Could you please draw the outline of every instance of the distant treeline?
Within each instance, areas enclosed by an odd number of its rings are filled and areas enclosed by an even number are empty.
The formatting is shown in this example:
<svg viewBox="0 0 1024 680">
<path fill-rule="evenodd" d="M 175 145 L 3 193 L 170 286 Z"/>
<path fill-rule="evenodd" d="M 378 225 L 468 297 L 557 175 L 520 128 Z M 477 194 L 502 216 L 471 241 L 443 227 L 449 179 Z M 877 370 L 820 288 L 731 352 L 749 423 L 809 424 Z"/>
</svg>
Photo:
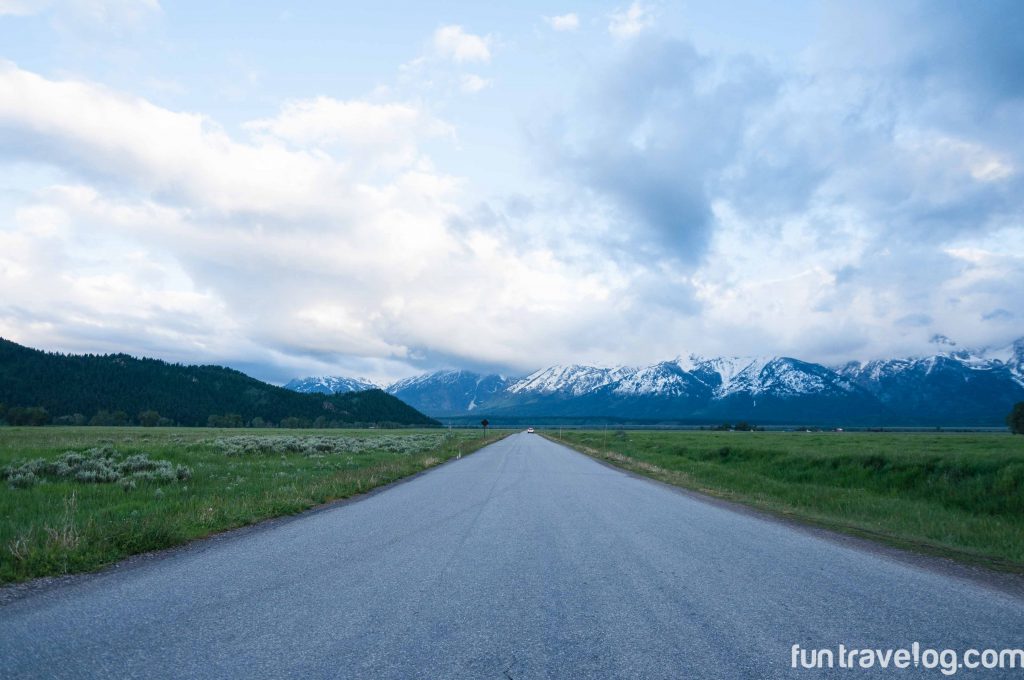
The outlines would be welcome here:
<svg viewBox="0 0 1024 680">
<path fill-rule="evenodd" d="M 126 355 L 68 355 L 38 351 L 0 338 L 0 421 L 13 425 L 106 425 L 256 427 L 351 427 L 373 425 L 384 427 L 431 427 L 440 424 L 380 389 L 335 395 L 302 394 L 264 383 L 237 371 L 219 366 L 185 366 L 152 359 L 139 359 Z"/>
</svg>

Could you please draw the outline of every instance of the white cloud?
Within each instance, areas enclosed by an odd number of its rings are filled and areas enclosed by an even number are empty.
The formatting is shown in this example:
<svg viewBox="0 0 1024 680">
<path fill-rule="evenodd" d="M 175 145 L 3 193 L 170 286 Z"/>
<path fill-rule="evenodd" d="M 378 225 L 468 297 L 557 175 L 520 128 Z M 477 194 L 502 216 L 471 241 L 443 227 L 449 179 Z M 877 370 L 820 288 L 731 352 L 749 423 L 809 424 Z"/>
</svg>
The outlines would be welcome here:
<svg viewBox="0 0 1024 680">
<path fill-rule="evenodd" d="M 13 222 L 0 231 L 0 281 L 6 293 L 0 308 L 0 335 L 47 347 L 64 347 L 91 352 L 98 344 L 112 350 L 133 351 L 176 348 L 179 356 L 201 357 L 204 349 L 211 349 L 233 325 L 232 317 L 214 293 L 197 289 L 174 259 L 158 249 L 149 249 L 132 240 L 114 236 L 110 226 L 86 223 L 72 205 L 98 201 L 96 191 L 82 186 L 62 186 L 45 190 L 31 203 L 16 211 Z M 162 212 L 154 207 L 122 208 L 104 213 L 101 219 L 142 228 L 146 215 L 151 220 Z"/>
<path fill-rule="evenodd" d="M 961 139 L 942 133 L 911 129 L 897 131 L 894 140 L 899 148 L 907 152 L 918 167 L 930 169 L 933 180 L 939 174 L 949 175 L 952 183 L 962 181 L 966 175 L 978 182 L 987 183 L 1003 181 L 1011 177 L 1017 172 L 1007 157 L 981 144 Z"/>
<path fill-rule="evenodd" d="M 493 81 L 474 74 L 463 74 L 461 81 L 461 88 L 464 92 L 473 93 L 478 92 L 491 86 Z"/>
<path fill-rule="evenodd" d="M 544 17 L 545 22 L 555 31 L 574 31 L 578 29 L 580 24 L 579 18 L 576 13 L 568 13 L 563 15 Z"/>
<path fill-rule="evenodd" d="M 433 35 L 432 43 L 424 53 L 406 62 L 399 67 L 398 89 L 407 92 L 417 92 L 421 96 L 437 101 L 462 93 L 477 93 L 493 85 L 494 80 L 475 73 L 469 73 L 464 70 L 472 62 L 479 64 L 489 62 L 494 41 L 492 36 L 480 36 L 467 33 L 460 25 L 449 25 L 437 29 Z"/>
<path fill-rule="evenodd" d="M 491 48 L 492 39 L 488 36 L 481 36 L 466 32 L 461 25 L 448 25 L 438 28 L 435 32 L 433 38 L 433 44 L 437 53 L 458 63 L 477 62 L 488 62 L 491 58 Z"/>
<path fill-rule="evenodd" d="M 609 15 L 608 32 L 617 39 L 626 39 L 635 37 L 654 24 L 654 14 L 651 8 L 635 0 L 627 9 L 614 12 Z"/>
<path fill-rule="evenodd" d="M 425 120 L 422 112 L 413 106 L 405 104 L 375 104 L 364 101 L 345 101 L 323 97 L 307 100 L 295 100 L 286 102 L 277 117 L 248 122 L 244 126 L 251 131 L 264 132 L 302 146 L 344 146 L 368 144 L 395 143 L 425 127 L 431 133 L 447 131 L 447 126 L 435 121 Z"/>
<path fill-rule="evenodd" d="M 405 103 L 375 103 L 359 100 L 344 101 L 326 97 L 318 97 L 314 99 L 286 101 L 277 117 L 244 123 L 243 128 L 259 135 L 267 135 L 300 147 L 312 147 L 338 150 L 347 158 L 354 158 L 364 165 L 392 167 L 412 164 L 418 157 L 417 147 L 420 140 L 430 137 L 454 137 L 454 129 L 448 124 L 430 115 L 417 106 Z M 485 81 L 478 89 L 487 85 Z"/>
<path fill-rule="evenodd" d="M 247 143 L 232 139 L 217 123 L 199 114 L 173 112 L 136 97 L 130 97 L 90 83 L 49 80 L 0 61 L 0 122 L 35 140 L 39 157 L 60 165 L 68 165 L 92 175 L 111 175 L 135 188 L 168 200 L 229 213 L 268 212 L 293 218 L 329 214 L 336 206 L 358 204 L 353 194 L 366 193 L 350 164 L 314 149 L 290 149 L 270 136 Z M 254 129 L 278 130 L 281 134 L 303 142 L 356 137 L 360 120 L 370 125 L 363 150 L 379 145 L 384 153 L 393 152 L 395 144 L 408 147 L 418 134 L 436 132 L 440 124 L 425 116 L 414 132 L 404 128 L 402 122 L 419 115 L 401 106 L 378 108 L 368 104 L 327 102 L 311 105 L 288 105 L 278 119 L 253 123 Z M 389 114 L 371 125 L 364 114 L 383 112 Z M 440 178 L 431 186 L 443 192 L 447 182 Z M 325 110 L 345 115 L 321 115 Z"/>
<path fill-rule="evenodd" d="M 430 134 L 430 119 L 407 107 L 324 100 L 285 104 L 280 116 L 252 124 L 259 137 L 250 142 L 235 139 L 206 116 L 177 113 L 90 83 L 50 80 L 6 63 L 0 70 L 0 128 L 29 143 L 34 161 L 55 164 L 79 180 L 51 186 L 18 204 L 19 223 L 0 227 L 0 287 L 7 293 L 0 305 L 0 334 L 32 344 L 78 350 L 124 349 L 183 360 L 232 360 L 293 365 L 302 355 L 341 372 L 350 364 L 384 379 L 413 371 L 408 365 L 425 352 L 464 357 L 467 361 L 529 368 L 544 351 L 554 361 L 555 337 L 567 327 L 584 336 L 604 316 L 603 305 L 630 281 L 601 257 L 568 262 L 546 248 L 521 242 L 516 234 L 452 227 L 452 217 L 463 211 L 460 180 L 433 171 L 428 158 L 366 176 L 326 142 L 350 143 L 369 114 L 391 121 L 372 129 L 375 144 L 386 150 Z M 294 150 L 272 140 L 278 136 L 317 148 Z M 471 319 L 475 332 L 463 332 Z"/>
</svg>

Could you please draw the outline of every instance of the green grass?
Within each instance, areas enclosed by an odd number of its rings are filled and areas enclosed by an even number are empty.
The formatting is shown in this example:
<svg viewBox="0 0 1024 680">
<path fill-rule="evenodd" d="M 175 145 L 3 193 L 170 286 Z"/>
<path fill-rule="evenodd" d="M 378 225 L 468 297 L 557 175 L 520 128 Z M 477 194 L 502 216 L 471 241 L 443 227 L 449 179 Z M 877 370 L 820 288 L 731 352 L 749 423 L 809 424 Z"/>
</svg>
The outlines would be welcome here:
<svg viewBox="0 0 1024 680">
<path fill-rule="evenodd" d="M 632 432 L 566 431 L 561 440 L 590 455 L 653 478 L 801 520 L 915 550 L 1008 571 L 1024 572 L 1024 437 L 993 433 L 971 434 L 704 432 Z"/>
<path fill-rule="evenodd" d="M 197 538 L 273 517 L 301 512 L 319 504 L 365 492 L 476 449 L 504 435 L 491 432 L 485 441 L 479 431 L 405 430 L 223 430 L 200 428 L 4 428 L 0 428 L 0 469 L 9 468 L 0 483 L 0 583 L 93 570 L 133 554 L 175 546 Z M 24 463 L 38 459 L 46 461 L 25 467 Z M 30 468 L 36 470 L 30 479 L 23 473 Z M 64 456 L 69 450 L 86 456 Z"/>
</svg>

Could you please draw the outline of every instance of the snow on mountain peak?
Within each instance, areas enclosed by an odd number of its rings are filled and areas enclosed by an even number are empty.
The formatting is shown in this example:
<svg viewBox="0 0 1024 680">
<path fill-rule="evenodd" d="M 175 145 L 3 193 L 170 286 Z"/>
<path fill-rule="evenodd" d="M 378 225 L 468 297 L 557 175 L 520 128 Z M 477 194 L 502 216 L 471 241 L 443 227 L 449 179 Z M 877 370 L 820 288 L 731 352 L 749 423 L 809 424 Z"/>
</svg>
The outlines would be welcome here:
<svg viewBox="0 0 1024 680">
<path fill-rule="evenodd" d="M 438 409 L 475 411 L 495 405 L 495 400 L 514 396 L 555 395 L 559 398 L 575 398 L 602 390 L 621 398 L 657 397 L 722 399 L 734 395 L 790 397 L 854 392 L 868 385 L 893 380 L 915 381 L 917 376 L 946 375 L 965 370 L 986 380 L 988 375 L 1002 375 L 1024 388 L 1024 337 L 1006 346 L 973 350 L 960 347 L 947 338 L 938 338 L 930 356 L 849 362 L 833 368 L 780 356 L 726 356 L 706 358 L 696 354 L 680 355 L 671 360 L 641 367 L 580 364 L 560 364 L 543 368 L 523 378 L 479 374 L 461 370 L 443 370 L 407 378 L 388 385 L 386 391 L 413 400 L 430 398 L 422 395 L 447 395 L 431 408 Z M 324 393 L 368 389 L 379 386 L 368 380 L 323 376 L 293 381 L 285 386 L 298 390 Z"/>
<path fill-rule="evenodd" d="M 686 356 L 678 355 L 669 363 L 676 365 L 681 371 L 692 372 L 702 360 L 701 356 L 694 354 L 690 354 Z"/>
<path fill-rule="evenodd" d="M 836 369 L 842 375 L 860 384 L 866 381 L 875 383 L 900 376 L 924 375 L 928 376 L 934 373 L 965 368 L 972 372 L 981 374 L 1006 372 L 1017 383 L 1024 386 L 1024 338 L 1018 339 L 1008 345 L 978 349 L 959 348 L 947 337 L 936 343 L 939 347 L 937 352 L 930 355 L 891 359 L 878 359 L 866 362 L 850 362 L 844 366 Z"/>
<path fill-rule="evenodd" d="M 716 394 L 723 396 L 734 392 L 749 390 L 756 384 L 762 370 L 774 358 L 768 357 L 718 357 L 707 359 L 699 357 L 691 357 L 694 361 L 694 371 L 704 374 L 717 374 L 721 382 L 716 387 Z"/>
<path fill-rule="evenodd" d="M 666 362 L 637 369 L 619 380 L 612 390 L 615 394 L 628 396 L 657 395 L 674 397 L 691 395 L 697 392 L 706 391 L 707 387 L 688 370 L 682 368 L 677 360 Z"/>
<path fill-rule="evenodd" d="M 635 371 L 629 367 L 604 367 L 581 365 L 555 365 L 535 372 L 511 385 L 507 390 L 511 393 L 536 392 L 544 394 L 562 392 L 578 396 L 617 381 Z"/>
<path fill-rule="evenodd" d="M 386 391 L 392 394 L 399 390 L 424 384 L 435 383 L 449 383 L 457 381 L 463 374 L 463 370 L 453 369 L 445 369 L 421 374 L 398 380 L 386 386 Z"/>
<path fill-rule="evenodd" d="M 285 388 L 300 392 L 330 394 L 363 391 L 369 389 L 381 388 L 376 382 L 363 378 L 351 378 L 336 376 L 312 376 L 293 380 L 284 385 Z"/>
</svg>

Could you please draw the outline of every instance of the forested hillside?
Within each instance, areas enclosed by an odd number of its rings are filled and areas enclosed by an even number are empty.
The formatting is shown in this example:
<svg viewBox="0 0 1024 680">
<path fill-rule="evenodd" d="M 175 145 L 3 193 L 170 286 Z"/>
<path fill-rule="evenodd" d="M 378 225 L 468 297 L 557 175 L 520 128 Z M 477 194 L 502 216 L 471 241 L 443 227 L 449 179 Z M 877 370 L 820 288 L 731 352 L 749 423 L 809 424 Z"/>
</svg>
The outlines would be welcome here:
<svg viewBox="0 0 1024 680">
<path fill-rule="evenodd" d="M 289 426 L 334 427 L 377 424 L 392 426 L 437 426 L 437 422 L 381 390 L 331 395 L 301 394 L 264 383 L 232 369 L 216 366 L 185 366 L 152 359 L 139 359 L 126 355 L 64 355 L 34 350 L 0 338 L 0 419 L 12 424 L 44 424 L 48 423 L 113 425 L 134 423 L 146 425 Z"/>
</svg>

